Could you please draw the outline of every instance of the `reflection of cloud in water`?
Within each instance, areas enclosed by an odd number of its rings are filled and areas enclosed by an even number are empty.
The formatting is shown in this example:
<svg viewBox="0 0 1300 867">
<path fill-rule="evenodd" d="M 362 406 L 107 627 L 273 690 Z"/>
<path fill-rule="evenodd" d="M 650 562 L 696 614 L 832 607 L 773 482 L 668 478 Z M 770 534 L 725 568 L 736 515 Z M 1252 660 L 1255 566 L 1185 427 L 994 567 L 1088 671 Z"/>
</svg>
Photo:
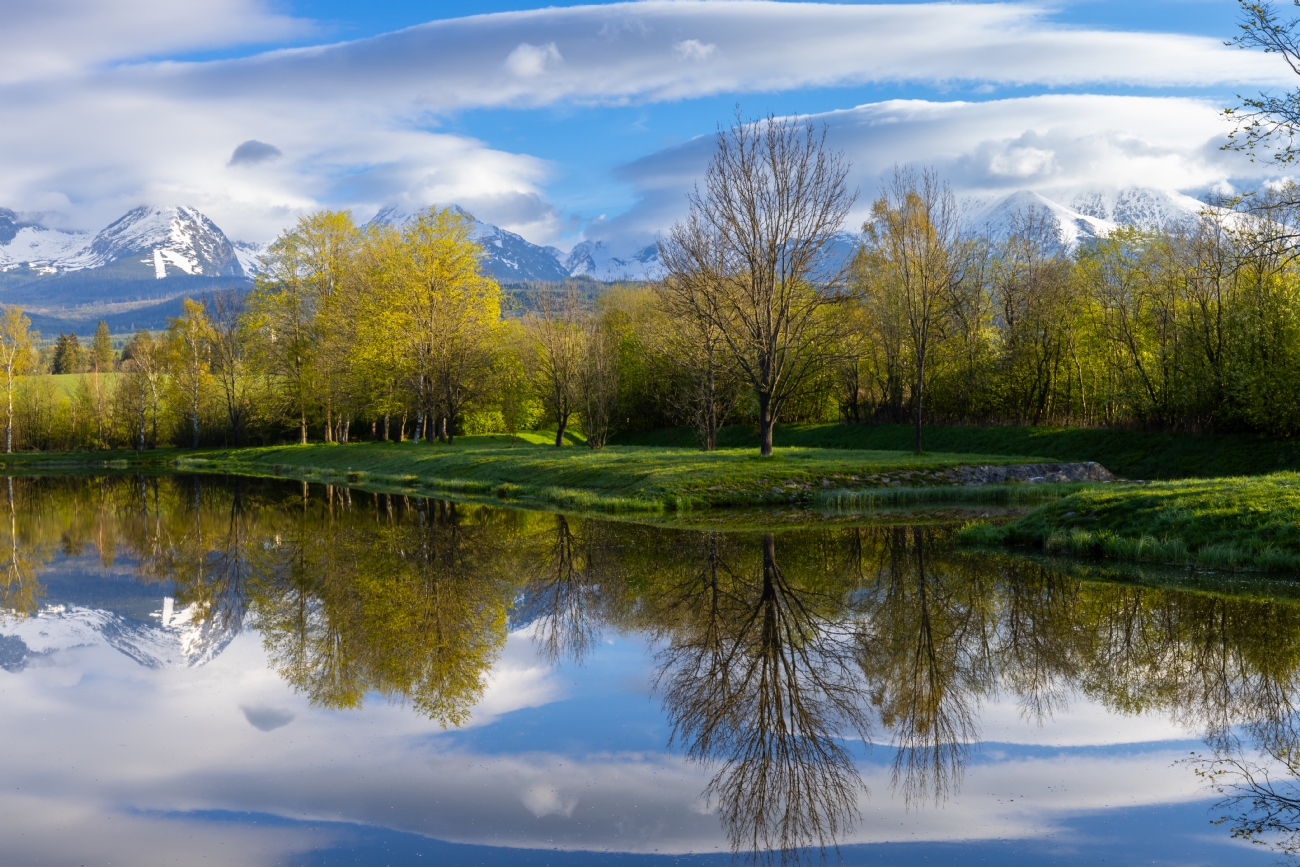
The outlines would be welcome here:
<svg viewBox="0 0 1300 867">
<path fill-rule="evenodd" d="M 269 732 L 287 725 L 296 717 L 292 712 L 278 708 L 261 706 L 257 707 L 242 706 L 241 708 L 247 721 L 255 728 L 264 732 Z"/>
<path fill-rule="evenodd" d="M 1041 725 L 1035 719 L 1026 719 L 1021 702 L 1013 695 L 1001 695 L 981 707 L 981 735 L 984 742 L 1061 747 L 1071 747 L 1188 740 L 1198 739 L 1199 733 L 1170 720 L 1167 715 L 1156 713 L 1120 717 L 1096 701 L 1078 695 L 1074 696 L 1065 705 L 1054 710 L 1050 718 Z"/>
<path fill-rule="evenodd" d="M 716 817 L 701 809 L 699 794 L 709 779 L 706 771 L 672 755 L 619 751 L 572 754 L 467 752 L 448 746 L 438 725 L 402 707 L 375 703 L 362 712 L 316 710 L 269 670 L 257 636 L 244 632 L 216 661 L 195 670 L 145 670 L 103 644 L 62 658 L 76 677 L 69 681 L 52 668 L 33 668 L 6 678 L 7 713 L 0 718 L 0 742 L 24 745 L 4 760 L 3 782 L 28 794 L 7 816 L 19 816 L 50 800 L 78 791 L 76 827 L 93 831 L 123 811 L 258 811 L 291 818 L 371 824 L 454 842 L 525 847 L 672 853 L 726 851 L 729 845 Z M 1161 747 L 1153 751 L 1131 746 L 1118 755 L 1064 751 L 1050 756 L 979 756 L 968 771 L 964 792 L 943 810 L 911 811 L 888 796 L 888 757 L 880 746 L 863 769 L 869 787 L 880 795 L 859 802 L 864 821 L 842 842 L 983 839 L 1048 833 L 1057 818 L 1079 810 L 1190 799 L 1201 795 L 1187 769 L 1170 766 L 1178 751 Z M 525 636 L 513 636 L 493 673 L 503 692 L 493 713 L 504 713 L 512 706 L 504 685 L 538 676 L 544 683 L 524 691 L 535 701 L 548 689 Z M 294 715 L 293 726 L 261 732 L 250 726 L 244 708 L 273 708 Z M 292 851 L 299 831 L 266 829 L 268 851 Z M 50 836 L 69 861 L 83 857 L 79 842 Z M 1096 742 L 1116 727 L 1116 719 L 1096 718 Z M 101 851 L 133 852 L 128 841 L 110 842 Z M 232 855 L 229 863 L 268 863 L 252 856 Z M 209 851 L 206 832 L 187 851 Z M 495 730 L 488 726 L 480 736 L 490 743 Z M 657 719 L 657 707 L 647 703 L 646 714 Z"/>
<path fill-rule="evenodd" d="M 510 634 L 504 650 L 484 679 L 485 687 L 482 696 L 473 709 L 470 721 L 464 728 L 488 724 L 500 715 L 525 708 L 538 707 L 560 699 L 564 692 L 550 665 L 541 661 L 532 640 L 534 626 L 530 625 Z"/>
<path fill-rule="evenodd" d="M 523 795 L 522 800 L 524 806 L 538 818 L 550 815 L 572 816 L 578 802 L 576 797 L 561 794 L 558 790 L 553 787 L 542 784 L 531 786 Z"/>
<path fill-rule="evenodd" d="M 213 867 L 270 867 L 296 861 L 295 857 L 332 843 L 337 834 L 330 830 L 240 824 L 237 834 L 226 824 L 210 824 L 198 818 L 127 813 L 92 798 L 73 800 L 60 796 L 56 799 L 16 793 L 0 793 L 0 809 L 4 831 L 0 849 L 7 867 L 26 865 L 128 863 L 134 867 L 169 867 L 189 860 Z"/>
</svg>

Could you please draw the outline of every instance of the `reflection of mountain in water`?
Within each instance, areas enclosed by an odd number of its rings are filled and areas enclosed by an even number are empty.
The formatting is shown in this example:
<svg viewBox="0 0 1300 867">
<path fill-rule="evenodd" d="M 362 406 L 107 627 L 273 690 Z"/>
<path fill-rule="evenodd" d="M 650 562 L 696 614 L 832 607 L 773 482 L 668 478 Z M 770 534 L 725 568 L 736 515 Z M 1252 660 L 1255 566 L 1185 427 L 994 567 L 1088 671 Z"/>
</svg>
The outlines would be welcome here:
<svg viewBox="0 0 1300 867">
<path fill-rule="evenodd" d="M 153 669 L 195 667 L 212 661 L 228 646 L 238 631 L 212 618 L 200 622 L 194 619 L 195 605 L 176 610 L 172 597 L 166 597 L 160 611 L 156 612 L 157 625 L 140 622 L 110 611 L 59 605 L 47 606 L 32 617 L 0 627 L 0 667 L 11 672 L 23 671 L 33 660 L 64 650 L 107 644 L 141 665 Z"/>
</svg>

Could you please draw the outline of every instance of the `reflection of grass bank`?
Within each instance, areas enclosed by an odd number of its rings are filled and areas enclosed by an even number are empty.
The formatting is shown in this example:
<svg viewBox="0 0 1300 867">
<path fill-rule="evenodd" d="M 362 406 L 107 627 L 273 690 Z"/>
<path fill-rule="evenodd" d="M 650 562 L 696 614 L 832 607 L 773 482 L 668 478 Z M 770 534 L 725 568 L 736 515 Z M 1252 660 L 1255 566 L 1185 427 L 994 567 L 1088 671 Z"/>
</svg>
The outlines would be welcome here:
<svg viewBox="0 0 1300 867">
<path fill-rule="evenodd" d="M 966 464 L 1004 464 L 1017 462 L 1014 458 L 942 454 L 917 456 L 903 453 L 788 448 L 765 460 L 750 449 L 705 453 L 694 449 L 614 447 L 595 452 L 580 448 L 557 450 L 549 446 L 523 442 L 513 447 L 505 437 L 475 437 L 459 440 L 456 446 L 381 443 L 292 446 L 213 451 L 177 458 L 177 469 L 284 477 L 355 484 L 397 486 L 426 493 L 540 502 L 572 509 L 612 512 L 653 512 L 718 507 L 812 504 L 870 490 L 889 490 L 881 502 L 900 503 L 913 495 L 903 491 L 939 487 L 944 470 Z M 926 495 L 926 502 L 957 499 L 974 489 L 943 488 L 951 496 Z"/>
<path fill-rule="evenodd" d="M 966 544 L 1030 545 L 1050 554 L 1196 566 L 1218 569 L 1250 569 L 1300 572 L 1300 474 L 1287 472 L 1255 477 L 1164 482 L 1141 486 L 1113 486 L 1088 488 L 1037 508 L 1029 514 L 1002 527 L 980 524 L 969 525 L 958 536 Z"/>
</svg>

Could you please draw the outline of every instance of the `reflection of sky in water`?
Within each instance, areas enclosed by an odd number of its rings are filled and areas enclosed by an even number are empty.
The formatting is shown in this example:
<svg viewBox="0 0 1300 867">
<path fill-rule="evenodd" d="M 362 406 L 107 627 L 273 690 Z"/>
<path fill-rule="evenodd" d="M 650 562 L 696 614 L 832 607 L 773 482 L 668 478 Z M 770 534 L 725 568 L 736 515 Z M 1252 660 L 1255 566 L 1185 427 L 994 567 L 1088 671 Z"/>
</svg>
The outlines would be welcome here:
<svg viewBox="0 0 1300 867">
<path fill-rule="evenodd" d="M 528 628 L 512 633 L 468 726 L 448 731 L 402 706 L 371 698 L 362 710 L 330 711 L 313 708 L 271 670 L 257 632 L 241 632 L 204 665 L 188 666 L 175 650 L 187 640 L 183 623 L 164 626 L 159 588 L 135 585 L 121 561 L 109 572 L 83 557 L 55 561 L 48 574 L 45 613 L 0 632 L 0 861 L 6 865 L 82 863 L 330 864 L 447 863 L 486 864 L 730 864 L 727 839 L 701 795 L 711 773 L 665 749 L 672 726 L 652 688 L 653 662 L 641 637 L 605 634 L 584 663 L 550 664 L 540 659 Z M 1188 767 L 1174 763 L 1202 745 L 1196 735 L 1157 715 L 1118 716 L 1078 696 L 1043 725 L 1023 719 L 1013 698 L 983 706 L 979 717 L 985 742 L 973 752 L 959 788 L 943 807 L 907 808 L 890 794 L 890 747 L 852 750 L 870 793 L 859 801 L 863 820 L 841 842 L 844 863 L 871 864 L 1271 863 L 1272 854 L 1236 844 L 1208 822 L 1210 802 Z M 80 583 L 96 608 L 78 608 Z"/>
</svg>

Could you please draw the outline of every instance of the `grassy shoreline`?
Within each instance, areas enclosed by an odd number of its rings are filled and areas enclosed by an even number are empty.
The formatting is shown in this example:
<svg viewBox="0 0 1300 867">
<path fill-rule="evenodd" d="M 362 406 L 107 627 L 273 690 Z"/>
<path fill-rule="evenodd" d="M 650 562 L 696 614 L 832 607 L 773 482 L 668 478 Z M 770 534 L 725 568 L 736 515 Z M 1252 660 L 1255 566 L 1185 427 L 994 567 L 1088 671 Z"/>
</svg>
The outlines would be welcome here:
<svg viewBox="0 0 1300 867">
<path fill-rule="evenodd" d="M 1206 435 L 1083 428 L 926 426 L 923 430 L 925 447 L 936 452 L 973 454 L 1032 455 L 1056 461 L 1096 461 L 1120 477 L 1134 479 L 1164 479 L 1258 475 L 1300 469 L 1300 440 L 1289 440 L 1249 434 Z M 837 424 L 778 425 L 773 436 L 777 447 L 811 447 L 852 450 L 910 450 L 914 431 L 910 425 L 882 424 L 853 425 Z M 684 428 L 622 433 L 614 438 L 614 444 L 689 447 L 695 444 L 694 431 Z M 728 448 L 757 447 L 757 436 L 752 426 L 729 426 L 720 431 L 719 445 Z"/>
<path fill-rule="evenodd" d="M 463 437 L 456 445 L 395 443 L 321 444 L 187 451 L 15 454 L 0 457 L 3 472 L 176 471 L 275 477 L 416 491 L 427 494 L 538 503 L 590 511 L 640 513 L 754 506 L 822 505 L 833 510 L 941 502 L 1016 502 L 1057 495 L 1068 489 L 1048 486 L 958 486 L 959 467 L 1027 463 L 1035 459 L 1001 455 L 937 454 L 802 448 L 781 449 L 773 458 L 760 458 L 754 449 L 727 449 L 712 453 L 676 448 L 609 447 L 598 452 L 572 446 L 558 451 L 533 434 L 513 446 L 505 436 Z"/>
<path fill-rule="evenodd" d="M 1001 527 L 982 522 L 968 525 L 956 535 L 961 543 L 977 546 L 1026 546 L 1052 555 L 1221 569 L 1300 573 L 1300 473 L 1288 472 L 1264 476 L 1190 480 L 1085 489 L 1041 506 Z"/>
</svg>

